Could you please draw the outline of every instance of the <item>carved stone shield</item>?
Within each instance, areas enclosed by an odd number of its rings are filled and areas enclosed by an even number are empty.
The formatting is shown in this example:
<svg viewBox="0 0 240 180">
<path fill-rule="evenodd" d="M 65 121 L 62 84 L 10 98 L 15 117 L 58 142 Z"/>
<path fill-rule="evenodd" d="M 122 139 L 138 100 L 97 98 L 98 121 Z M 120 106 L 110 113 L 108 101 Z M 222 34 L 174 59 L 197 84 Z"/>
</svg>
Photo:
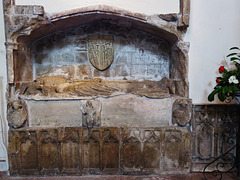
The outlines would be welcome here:
<svg viewBox="0 0 240 180">
<path fill-rule="evenodd" d="M 113 41 L 113 37 L 111 36 L 92 36 L 88 38 L 88 47 L 89 59 L 92 65 L 97 69 L 102 71 L 106 69 L 112 64 L 114 56 Z"/>
</svg>

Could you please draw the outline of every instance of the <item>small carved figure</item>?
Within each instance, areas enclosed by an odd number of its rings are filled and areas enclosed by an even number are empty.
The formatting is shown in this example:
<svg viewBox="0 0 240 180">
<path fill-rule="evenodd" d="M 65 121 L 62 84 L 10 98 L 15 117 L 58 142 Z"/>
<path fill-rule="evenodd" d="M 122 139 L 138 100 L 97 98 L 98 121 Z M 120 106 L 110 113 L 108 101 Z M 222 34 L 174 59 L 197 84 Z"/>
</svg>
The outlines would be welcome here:
<svg viewBox="0 0 240 180">
<path fill-rule="evenodd" d="M 101 115 L 100 117 L 101 107 L 101 103 L 96 101 L 87 100 L 86 104 L 82 108 L 82 113 L 83 127 L 88 127 L 93 128 L 91 127 L 96 127 L 100 126 L 100 119 Z"/>
<path fill-rule="evenodd" d="M 178 99 L 174 102 L 173 106 L 172 119 L 173 124 L 177 123 L 179 126 L 183 126 L 187 125 L 187 124 L 191 119 L 191 113 L 192 107 L 191 109 L 192 104 L 190 99 Z"/>
</svg>

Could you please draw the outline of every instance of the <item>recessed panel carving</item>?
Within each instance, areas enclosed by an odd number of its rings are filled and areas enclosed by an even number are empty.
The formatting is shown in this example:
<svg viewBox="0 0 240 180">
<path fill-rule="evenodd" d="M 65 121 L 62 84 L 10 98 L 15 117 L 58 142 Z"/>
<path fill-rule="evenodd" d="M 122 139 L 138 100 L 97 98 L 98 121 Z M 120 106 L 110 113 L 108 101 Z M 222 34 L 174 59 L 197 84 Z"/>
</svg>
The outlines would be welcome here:
<svg viewBox="0 0 240 180">
<path fill-rule="evenodd" d="M 121 150 L 121 165 L 126 168 L 130 168 L 136 170 L 136 169 L 140 169 L 141 161 L 142 160 L 141 155 L 141 145 L 140 141 L 136 138 L 135 137 L 132 137 L 125 139 L 123 142 Z"/>
<path fill-rule="evenodd" d="M 144 168 L 148 169 L 159 169 L 160 167 L 161 152 L 160 151 L 160 137 L 158 137 L 154 135 L 151 135 L 144 143 L 143 150 L 144 164 Z"/>
<path fill-rule="evenodd" d="M 60 166 L 59 151 L 60 147 L 58 141 L 58 133 L 57 129 L 51 129 L 49 130 L 43 130 L 39 132 L 40 150 L 39 154 L 40 156 L 40 168 L 41 174 L 54 174 L 59 173 L 59 164 Z"/>
<path fill-rule="evenodd" d="M 17 131 L 9 131 L 9 137 L 8 150 L 9 166 L 10 173 L 13 175 L 15 175 L 19 173 L 20 167 L 19 160 L 20 162 L 19 153 L 17 153 L 19 150 L 20 149 L 18 145 L 19 143 L 20 141 L 21 143 L 19 136 L 19 132 Z"/>
<path fill-rule="evenodd" d="M 84 129 L 83 132 L 83 147 L 82 151 L 83 155 L 83 171 L 84 173 L 97 174 L 100 172 L 100 131 L 97 129 Z"/>
<path fill-rule="evenodd" d="M 185 128 L 170 127 L 152 128 L 119 128 L 113 127 L 87 128 L 70 127 L 66 128 L 41 128 L 15 129 L 10 131 L 9 142 L 9 148 L 10 170 L 11 174 L 20 175 L 78 175 L 101 174 L 151 174 L 178 173 L 184 173 L 189 172 L 191 161 L 191 136 L 189 131 Z"/>
<path fill-rule="evenodd" d="M 19 133 L 21 141 L 20 148 L 21 160 L 20 158 L 21 164 L 21 174 L 37 174 L 38 172 L 38 154 L 37 139 L 36 132 L 32 131 L 24 132 L 24 131 Z"/>
<path fill-rule="evenodd" d="M 182 143 L 182 139 L 181 141 L 182 136 L 180 131 L 166 131 L 165 134 L 165 145 L 164 147 L 165 151 L 164 158 L 164 170 L 172 170 L 176 168 L 181 166 L 181 161 L 180 156 L 184 155 L 183 154 L 181 145 Z"/>
<path fill-rule="evenodd" d="M 201 171 L 208 165 L 206 171 L 216 170 L 216 163 L 224 165 L 220 170 L 227 170 L 233 166 L 230 166 L 234 163 L 235 151 L 234 149 L 229 152 L 229 154 L 219 159 L 215 163 L 209 164 L 211 162 L 215 159 L 235 146 L 236 142 L 236 133 L 240 116 L 239 111 L 239 105 L 210 105 L 206 106 L 202 105 L 194 105 L 193 109 L 192 128 L 194 136 L 193 149 L 193 165 L 192 170 L 197 172 Z"/>
<path fill-rule="evenodd" d="M 102 158 L 102 167 L 104 172 L 106 172 L 110 173 L 110 174 L 119 172 L 119 156 L 120 134 L 119 128 L 107 128 L 102 131 L 103 135 L 103 139 Z"/>
<path fill-rule="evenodd" d="M 79 142 L 80 140 L 79 134 L 80 129 L 76 128 L 65 128 L 63 137 L 61 145 L 61 173 L 72 174 L 78 174 L 80 173 L 80 169 L 81 155 L 80 157 L 81 147 Z"/>
</svg>

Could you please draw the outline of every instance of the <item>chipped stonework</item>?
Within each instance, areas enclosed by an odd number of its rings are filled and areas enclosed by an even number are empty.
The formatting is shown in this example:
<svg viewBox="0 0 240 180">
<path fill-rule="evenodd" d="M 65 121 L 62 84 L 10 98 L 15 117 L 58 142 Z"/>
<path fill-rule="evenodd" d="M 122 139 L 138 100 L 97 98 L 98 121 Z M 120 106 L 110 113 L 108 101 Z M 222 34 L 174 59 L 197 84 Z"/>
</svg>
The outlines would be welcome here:
<svg viewBox="0 0 240 180">
<path fill-rule="evenodd" d="M 171 53 L 171 57 L 170 62 L 171 60 L 170 67 L 170 79 L 179 80 L 187 82 L 188 66 L 188 56 L 189 44 L 190 43 L 186 42 L 179 41 L 173 48 Z"/>
<path fill-rule="evenodd" d="M 186 29 L 189 25 L 190 13 L 190 0 L 180 0 L 180 17 L 178 23 L 178 28 L 182 29 Z"/>
<path fill-rule="evenodd" d="M 8 102 L 7 111 L 7 115 L 8 125 L 11 127 L 15 128 L 19 128 L 23 126 L 24 126 L 25 122 L 27 122 L 28 118 L 28 114 L 26 105 L 24 101 L 10 101 L 12 102 Z"/>
<path fill-rule="evenodd" d="M 192 123 L 193 145 L 193 149 L 192 172 L 202 172 L 206 166 L 206 172 L 210 171 L 213 172 L 219 169 L 221 163 L 221 171 L 226 171 L 232 168 L 235 163 L 236 159 L 236 154 L 238 153 L 236 149 L 236 142 L 237 130 L 239 127 L 239 122 L 240 116 L 239 105 L 229 104 L 225 105 L 221 104 L 216 105 L 193 105 L 193 114 L 191 122 Z M 221 156 L 225 153 L 228 153 L 223 156 Z M 216 160 L 213 164 L 213 160 Z"/>
<path fill-rule="evenodd" d="M 108 174 L 114 175 L 125 174 L 132 175 L 167 174 L 185 174 L 190 172 L 191 160 L 191 135 L 189 129 L 176 127 L 140 128 L 126 128 L 106 127 L 94 128 L 72 127 L 63 127 L 61 128 L 25 128 L 9 131 L 9 148 L 10 174 L 13 175 L 91 175 Z"/>
<path fill-rule="evenodd" d="M 91 128 L 94 127 L 99 127 L 101 123 L 101 111 L 102 107 L 101 102 L 98 101 L 88 100 L 87 99 L 86 104 L 85 104 L 81 107 L 82 115 L 82 125 L 83 127 L 87 127 Z"/>
<path fill-rule="evenodd" d="M 184 32 L 177 23 L 182 22 L 188 24 L 183 14 L 188 11 L 183 8 L 182 15 L 171 14 L 165 15 L 145 15 L 103 5 L 99 5 L 66 11 L 48 16 L 42 6 L 15 5 L 12 0 L 4 0 L 6 26 L 9 93 L 8 100 L 13 99 L 22 101 L 10 101 L 8 111 L 8 119 L 10 128 L 19 128 L 9 131 L 9 161 L 11 174 L 18 175 L 56 175 L 123 174 L 158 174 L 189 173 L 191 166 L 191 133 L 189 127 L 178 127 L 174 125 L 185 126 L 189 121 L 190 101 L 188 97 L 188 43 L 183 42 Z M 98 62 L 94 59 L 96 51 L 89 51 L 91 37 L 101 36 L 110 37 L 111 49 L 97 56 Z M 98 50 L 96 41 L 94 48 Z"/>
<path fill-rule="evenodd" d="M 181 126 L 185 126 L 190 122 L 191 118 L 192 111 L 191 106 L 192 108 L 192 103 L 191 99 L 176 99 L 173 104 L 172 115 L 172 122 L 173 124 L 177 123 L 177 125 Z"/>
</svg>

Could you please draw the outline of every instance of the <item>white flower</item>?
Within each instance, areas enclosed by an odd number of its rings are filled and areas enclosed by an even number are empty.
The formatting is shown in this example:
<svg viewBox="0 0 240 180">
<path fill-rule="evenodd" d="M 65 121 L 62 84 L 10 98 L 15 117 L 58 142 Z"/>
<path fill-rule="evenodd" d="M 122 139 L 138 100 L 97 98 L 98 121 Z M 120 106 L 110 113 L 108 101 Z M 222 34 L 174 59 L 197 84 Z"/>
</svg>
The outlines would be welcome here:
<svg viewBox="0 0 240 180">
<path fill-rule="evenodd" d="M 233 82 L 234 84 L 238 84 L 239 82 L 236 78 Z"/>
<path fill-rule="evenodd" d="M 231 76 L 228 81 L 229 81 L 230 85 L 231 83 L 238 84 L 239 82 L 237 78 L 236 80 L 236 76 Z"/>
</svg>

